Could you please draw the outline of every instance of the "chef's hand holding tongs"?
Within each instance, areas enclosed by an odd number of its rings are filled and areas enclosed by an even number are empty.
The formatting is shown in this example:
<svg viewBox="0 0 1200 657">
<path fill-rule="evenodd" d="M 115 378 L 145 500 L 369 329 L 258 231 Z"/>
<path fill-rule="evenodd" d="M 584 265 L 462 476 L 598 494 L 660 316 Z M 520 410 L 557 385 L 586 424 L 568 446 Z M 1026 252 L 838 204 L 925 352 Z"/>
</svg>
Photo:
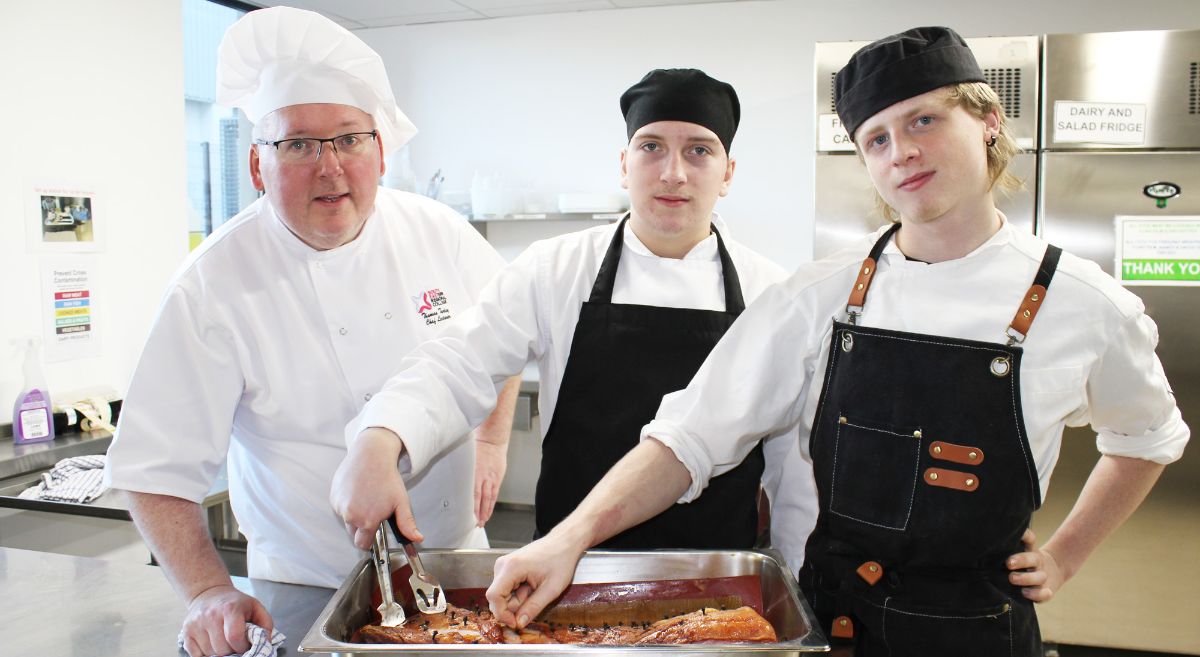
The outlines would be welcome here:
<svg viewBox="0 0 1200 657">
<path fill-rule="evenodd" d="M 444 592 L 438 580 L 425 571 L 412 541 L 425 540 L 416 525 L 405 485 L 397 467 L 404 445 L 396 434 L 386 429 L 375 427 L 364 430 L 356 437 L 347 456 L 335 473 L 330 492 L 330 504 L 342 518 L 357 548 L 371 550 L 382 597 L 379 611 L 386 627 L 404 622 L 403 611 L 395 600 L 391 585 L 390 556 L 385 524 L 390 525 L 393 532 L 404 548 L 413 572 L 410 582 L 418 610 L 424 613 L 442 613 L 446 608 Z"/>
<path fill-rule="evenodd" d="M 416 525 L 406 487 L 397 467 L 404 445 L 396 434 L 387 429 L 372 427 L 361 432 L 352 442 L 347 455 L 335 473 L 330 490 L 330 502 L 333 509 L 343 520 L 355 546 L 361 550 L 372 550 L 379 527 L 390 517 L 394 518 L 401 534 L 413 541 L 420 542 L 425 539 Z"/>
</svg>

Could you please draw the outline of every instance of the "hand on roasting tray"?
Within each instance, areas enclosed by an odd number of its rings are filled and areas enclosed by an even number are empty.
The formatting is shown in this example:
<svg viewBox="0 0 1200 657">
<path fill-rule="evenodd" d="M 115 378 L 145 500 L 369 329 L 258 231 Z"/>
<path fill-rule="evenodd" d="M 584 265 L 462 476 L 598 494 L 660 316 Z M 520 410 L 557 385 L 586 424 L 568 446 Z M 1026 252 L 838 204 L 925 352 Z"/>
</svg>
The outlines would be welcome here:
<svg viewBox="0 0 1200 657">
<path fill-rule="evenodd" d="M 486 594 L 490 609 L 497 620 L 506 626 L 521 629 L 535 618 L 571 584 L 575 569 L 585 550 L 553 531 L 546 536 L 516 551 L 500 557 L 495 563 L 493 581 Z"/>
<path fill-rule="evenodd" d="M 386 429 L 372 427 L 361 432 L 354 440 L 345 459 L 335 472 L 329 498 L 332 507 L 344 521 L 356 548 L 370 551 L 378 525 L 394 513 L 401 533 L 416 543 L 422 541 L 423 536 L 417 528 L 406 488 L 397 466 L 402 450 L 402 443 L 396 434 Z"/>
<path fill-rule="evenodd" d="M 273 627 L 273 619 L 263 605 L 256 599 L 241 592 L 232 586 L 222 584 L 203 591 L 190 602 L 183 624 L 184 646 L 191 657 L 238 654 L 246 652 L 251 646 L 247 636 L 247 622 L 263 627 L 270 637 Z"/>
<path fill-rule="evenodd" d="M 1046 549 L 1036 547 L 1036 536 L 1031 528 L 1026 530 L 1022 538 L 1025 547 L 1025 551 L 1009 557 L 1006 563 L 1010 571 L 1009 579 L 1012 584 L 1023 587 L 1021 592 L 1026 598 L 1036 602 L 1048 602 L 1065 582 L 1065 577 L 1055 557 Z"/>
</svg>

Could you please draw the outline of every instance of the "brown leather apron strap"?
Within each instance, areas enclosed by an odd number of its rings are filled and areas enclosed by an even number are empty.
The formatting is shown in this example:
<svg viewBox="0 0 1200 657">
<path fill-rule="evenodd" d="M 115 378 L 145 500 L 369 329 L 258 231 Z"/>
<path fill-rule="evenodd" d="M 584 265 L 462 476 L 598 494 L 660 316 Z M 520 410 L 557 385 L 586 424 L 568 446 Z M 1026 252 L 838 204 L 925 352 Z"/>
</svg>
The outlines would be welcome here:
<svg viewBox="0 0 1200 657">
<path fill-rule="evenodd" d="M 1048 288 L 1056 270 L 1062 251 L 1059 247 L 1048 245 L 1034 281 L 1024 297 L 1022 303 L 1006 331 L 1009 345 L 1019 344 L 1023 342 L 1045 298 Z"/>
<path fill-rule="evenodd" d="M 897 222 L 878 239 L 867 258 L 864 260 L 848 300 L 847 308 L 848 320 L 850 324 L 855 324 L 857 316 L 861 313 L 865 304 L 866 295 L 876 270 L 876 266 L 883 250 L 891 238 L 900 229 L 901 224 Z"/>
</svg>

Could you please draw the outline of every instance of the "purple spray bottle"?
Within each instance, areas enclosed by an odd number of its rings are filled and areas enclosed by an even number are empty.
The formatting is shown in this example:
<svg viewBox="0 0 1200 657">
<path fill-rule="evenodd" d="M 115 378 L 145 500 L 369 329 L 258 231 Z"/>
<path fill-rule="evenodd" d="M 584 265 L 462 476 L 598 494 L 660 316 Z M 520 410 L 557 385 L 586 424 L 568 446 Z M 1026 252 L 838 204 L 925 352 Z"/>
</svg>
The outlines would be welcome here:
<svg viewBox="0 0 1200 657">
<path fill-rule="evenodd" d="M 13 419 L 13 429 L 14 443 L 19 445 L 54 440 L 54 430 L 50 396 L 42 372 L 39 354 L 40 341 L 36 338 L 23 338 L 14 342 L 25 350 L 24 367 L 24 379 L 21 390 L 14 404 Z"/>
</svg>

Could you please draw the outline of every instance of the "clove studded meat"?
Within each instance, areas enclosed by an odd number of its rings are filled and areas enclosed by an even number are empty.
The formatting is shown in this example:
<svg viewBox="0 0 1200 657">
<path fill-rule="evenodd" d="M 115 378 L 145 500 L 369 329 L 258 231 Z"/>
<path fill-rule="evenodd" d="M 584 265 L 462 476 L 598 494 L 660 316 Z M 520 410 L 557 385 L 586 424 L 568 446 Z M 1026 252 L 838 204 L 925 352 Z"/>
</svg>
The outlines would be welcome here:
<svg viewBox="0 0 1200 657">
<path fill-rule="evenodd" d="M 666 644 L 776 642 L 777 637 L 772 625 L 752 608 L 747 606 L 729 610 L 707 608 L 663 619 L 654 623 L 605 625 L 597 627 L 569 624 L 558 624 L 535 621 L 518 631 L 501 626 L 488 610 L 472 610 L 449 605 L 446 612 L 439 614 L 414 614 L 402 625 L 395 627 L 367 625 L 359 629 L 353 641 L 360 643 L 421 644 L 428 643 L 469 644 L 582 644 L 605 645 L 661 645 Z"/>
</svg>

